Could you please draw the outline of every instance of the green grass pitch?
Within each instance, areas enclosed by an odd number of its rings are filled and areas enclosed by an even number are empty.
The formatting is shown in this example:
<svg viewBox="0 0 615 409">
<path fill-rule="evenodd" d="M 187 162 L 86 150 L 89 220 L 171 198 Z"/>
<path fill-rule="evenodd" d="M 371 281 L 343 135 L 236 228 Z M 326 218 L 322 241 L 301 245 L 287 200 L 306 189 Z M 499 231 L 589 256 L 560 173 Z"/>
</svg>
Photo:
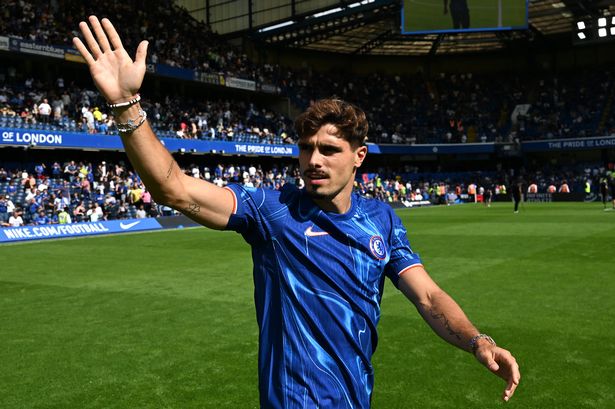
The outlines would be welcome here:
<svg viewBox="0 0 615 409">
<path fill-rule="evenodd" d="M 526 25 L 526 7 L 525 0 L 466 0 L 470 11 L 470 29 L 492 28 L 498 28 L 498 10 L 501 3 L 502 27 L 522 27 Z M 444 0 L 405 0 L 403 9 L 404 17 L 404 24 L 403 31 L 408 32 L 438 30 L 449 30 L 453 29 L 450 9 L 448 14 L 444 15 Z"/>
<path fill-rule="evenodd" d="M 0 246 L 0 408 L 258 408 L 256 367 L 257 339 L 249 249 L 238 234 L 195 229 Z M 526 204 L 519 214 L 513 214 L 511 204 L 497 204 L 490 208 L 476 205 L 400 210 L 415 251 L 419 252 L 432 276 L 457 300 L 477 326 L 515 353 L 522 370 L 522 383 L 507 408 L 614 408 L 615 328 L 615 211 L 603 212 L 601 204 L 573 204 Z M 473 360 L 472 356 L 449 346 L 434 335 L 403 296 L 388 283 L 383 298 L 379 345 L 374 357 L 376 372 L 373 408 L 500 408 L 504 384 Z"/>
</svg>

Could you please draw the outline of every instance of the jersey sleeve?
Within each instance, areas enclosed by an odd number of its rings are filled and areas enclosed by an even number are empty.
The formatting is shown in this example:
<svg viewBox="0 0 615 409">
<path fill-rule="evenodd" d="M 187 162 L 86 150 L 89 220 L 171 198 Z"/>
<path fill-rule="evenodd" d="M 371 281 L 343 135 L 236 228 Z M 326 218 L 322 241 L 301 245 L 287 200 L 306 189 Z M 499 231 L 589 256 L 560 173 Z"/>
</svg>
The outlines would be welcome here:
<svg viewBox="0 0 615 409">
<path fill-rule="evenodd" d="M 414 266 L 422 265 L 420 256 L 412 250 L 407 237 L 407 232 L 398 216 L 391 210 L 392 218 L 392 227 L 390 241 L 391 245 L 390 258 L 385 269 L 385 273 L 397 288 L 399 276 L 405 271 Z"/>
<path fill-rule="evenodd" d="M 248 188 L 235 184 L 230 184 L 225 188 L 233 193 L 235 202 L 233 214 L 230 217 L 225 230 L 231 230 L 240 233 L 249 244 L 256 244 L 269 238 L 263 212 L 266 208 L 264 204 L 267 198 L 267 194 L 273 192 L 260 188 Z"/>
</svg>

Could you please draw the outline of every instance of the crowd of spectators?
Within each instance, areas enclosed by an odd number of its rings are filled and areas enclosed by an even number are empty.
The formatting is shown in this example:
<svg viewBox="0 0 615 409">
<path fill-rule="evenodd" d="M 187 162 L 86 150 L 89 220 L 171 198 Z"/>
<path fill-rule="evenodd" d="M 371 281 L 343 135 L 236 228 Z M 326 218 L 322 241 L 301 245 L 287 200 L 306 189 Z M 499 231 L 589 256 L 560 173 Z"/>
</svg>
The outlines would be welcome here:
<svg viewBox="0 0 615 409">
<path fill-rule="evenodd" d="M 552 139 L 615 134 L 615 119 L 607 112 L 614 84 L 609 72 L 599 80 L 587 76 L 582 80 L 566 77 L 537 81 L 533 87 L 517 79 L 494 89 L 487 86 L 493 79 L 471 75 L 443 74 L 437 79 L 391 77 L 375 74 L 351 79 L 309 72 L 304 80 L 289 80 L 285 88 L 299 105 L 305 106 L 318 97 L 333 95 L 354 102 L 366 110 L 370 124 L 369 138 L 370 142 L 400 144 L 439 143 L 516 142 L 539 139 Z M 294 134 L 291 119 L 275 111 L 246 101 L 229 99 L 211 100 L 168 95 L 158 100 L 143 100 L 152 126 L 160 137 L 169 137 L 263 143 L 294 143 Z M 97 92 L 60 78 L 53 84 L 44 83 L 31 77 L 21 80 L 10 76 L 0 83 L 0 126 L 29 127 L 108 134 L 116 132 L 114 118 Z M 527 103 L 529 95 L 536 100 L 531 104 Z"/>
<path fill-rule="evenodd" d="M 149 40 L 148 63 L 161 63 L 171 66 L 193 69 L 200 72 L 216 74 L 221 73 L 240 78 L 270 83 L 274 81 L 272 77 L 274 71 L 271 66 L 254 64 L 245 53 L 230 45 L 211 30 L 208 25 L 195 19 L 183 8 L 179 6 L 172 0 L 135 0 L 131 1 L 111 0 L 102 3 L 71 0 L 5 0 L 0 11 L 0 34 L 13 36 L 40 43 L 64 46 L 72 44 L 72 38 L 79 35 L 78 23 L 91 15 L 110 18 L 121 34 L 124 46 L 132 56 L 141 40 Z"/>
<path fill-rule="evenodd" d="M 170 207 L 157 204 L 142 183 L 138 175 L 122 162 L 110 163 L 103 161 L 97 163 L 71 160 L 66 162 L 39 163 L 28 169 L 6 169 L 0 166 L 0 225 L 5 227 L 108 220 L 176 215 Z M 608 173 L 615 177 L 615 165 L 610 163 L 609 168 L 593 165 L 587 165 L 572 169 L 551 169 L 547 167 L 529 172 L 508 170 L 488 172 L 419 172 L 417 168 L 408 166 L 395 170 L 384 168 L 376 169 L 372 172 L 360 173 L 355 182 L 355 191 L 361 195 L 392 204 L 406 205 L 417 204 L 453 204 L 463 199 L 472 201 L 473 197 L 482 196 L 487 192 L 491 195 L 507 195 L 514 184 L 521 183 L 526 193 L 584 192 L 588 183 L 591 191 L 598 193 L 598 180 Z M 234 182 L 248 187 L 260 187 L 278 190 L 289 183 L 304 187 L 297 164 L 285 163 L 277 164 L 265 169 L 259 164 L 219 163 L 211 168 L 193 163 L 181 169 L 184 173 L 193 177 L 211 182 L 220 187 Z"/>
<path fill-rule="evenodd" d="M 111 16 L 122 34 L 126 48 L 132 52 L 141 39 L 150 41 L 148 62 L 192 69 L 201 72 L 234 76 L 277 85 L 300 110 L 306 108 L 312 100 L 336 95 L 366 109 L 370 125 L 369 140 L 378 143 L 445 143 L 518 142 L 526 140 L 578 137 L 615 134 L 615 120 L 612 105 L 615 87 L 612 71 L 553 74 L 477 75 L 472 73 L 404 76 L 375 73 L 360 75 L 337 71 L 323 73 L 310 69 L 293 69 L 267 64 L 256 64 L 238 49 L 228 44 L 205 24 L 194 19 L 187 11 L 170 0 L 124 2 L 115 0 L 102 5 L 65 0 L 8 0 L 0 12 L 0 33 L 47 44 L 68 45 L 77 33 L 78 21 L 91 14 Z M 171 95 L 149 105 L 152 123 L 161 136 L 165 136 L 276 143 L 293 141 L 289 118 L 267 109 L 232 100 L 208 101 L 189 99 L 179 95 Z M 67 86 L 66 95 L 59 86 L 54 96 L 52 84 L 43 84 L 32 97 L 37 106 L 27 103 L 29 89 L 38 82 L 30 78 L 25 82 L 26 94 L 18 87 L 3 92 L 17 94 L 9 99 L 15 103 L 2 107 L 4 116 L 15 111 L 27 126 L 38 120 L 38 126 L 47 127 L 47 121 L 66 128 L 103 133 L 114 131 L 114 120 L 94 91 Z M 43 98 L 49 99 L 50 114 L 40 113 Z M 66 107 L 67 116 L 61 114 L 61 103 Z M 6 104 L 0 94 L 0 106 Z"/>
<path fill-rule="evenodd" d="M 190 98 L 175 96 L 168 96 L 152 102 L 145 100 L 141 103 L 147 111 L 150 123 L 160 137 L 169 137 L 194 139 L 248 141 L 260 143 L 293 143 L 292 134 L 287 130 L 292 128 L 291 122 L 288 118 L 269 109 L 242 100 L 211 100 Z M 111 111 L 107 109 L 106 103 L 97 92 L 59 78 L 52 84 L 29 77 L 21 81 L 12 76 L 0 82 L 0 126 L 34 128 L 104 134 L 117 133 L 116 125 Z"/>
<path fill-rule="evenodd" d="M 526 76 L 522 74 L 512 75 L 502 78 L 496 75 L 450 74 L 442 73 L 435 77 L 387 75 L 376 73 L 360 76 L 337 72 L 320 73 L 310 69 L 292 72 L 283 88 L 298 106 L 305 108 L 314 100 L 327 95 L 334 95 L 353 102 L 366 110 L 370 124 L 370 140 L 377 143 L 458 143 L 519 142 L 527 140 L 565 138 L 615 134 L 615 124 L 609 102 L 615 90 L 612 71 L 601 71 L 599 76 L 588 72 L 558 75 Z"/>
<path fill-rule="evenodd" d="M 584 72 L 557 76 L 480 76 L 471 74 L 441 74 L 435 77 L 387 75 L 375 73 L 363 76 L 340 72 L 321 73 L 310 69 L 285 69 L 267 64 L 256 64 L 211 31 L 207 25 L 192 18 L 188 12 L 170 0 L 125 2 L 119 1 L 106 2 L 103 8 L 95 4 L 64 0 L 45 2 L 37 0 L 9 0 L 0 12 L 0 33 L 48 44 L 67 45 L 77 33 L 77 22 L 90 14 L 111 15 L 122 33 L 126 49 L 133 50 L 141 39 L 149 40 L 149 62 L 193 69 L 202 72 L 228 75 L 277 84 L 302 110 L 314 99 L 335 95 L 355 103 L 366 110 L 371 125 L 369 139 L 377 143 L 457 143 L 497 141 L 515 142 L 532 139 L 546 139 L 589 136 L 615 133 L 615 122 L 609 109 L 613 91 L 612 72 L 601 72 L 599 76 Z M 271 111 L 232 101 L 197 101 L 178 96 L 170 96 L 152 104 L 154 127 L 164 136 L 237 140 L 236 135 L 244 135 L 250 142 L 292 142 L 288 119 Z M 112 116 L 101 108 L 105 102 L 98 99 L 95 92 L 83 89 L 50 95 L 49 83 L 32 96 L 36 106 L 19 106 L 28 98 L 16 91 L 12 106 L 2 108 L 5 116 L 16 110 L 27 126 L 38 119 L 44 125 L 51 122 L 68 128 L 100 133 L 113 132 L 114 122 Z M 78 105 L 65 117 L 60 113 L 71 101 Z M 50 105 L 49 114 L 39 112 L 46 95 Z M 32 85 L 35 81 L 29 78 L 24 86 Z"/>
<path fill-rule="evenodd" d="M 0 166 L 0 225 L 5 227 L 12 226 L 96 221 L 173 215 L 175 211 L 164 205 L 158 205 L 144 186 L 136 173 L 123 162 L 113 163 L 102 161 L 98 163 L 71 160 L 65 162 L 39 163 L 28 169 L 6 169 Z M 298 168 L 288 164 L 275 165 L 268 169 L 264 169 L 259 165 L 219 164 L 212 168 L 191 164 L 181 169 L 188 175 L 211 182 L 221 187 L 229 183 L 238 183 L 250 187 L 260 187 L 279 189 L 287 183 L 302 184 Z"/>
</svg>

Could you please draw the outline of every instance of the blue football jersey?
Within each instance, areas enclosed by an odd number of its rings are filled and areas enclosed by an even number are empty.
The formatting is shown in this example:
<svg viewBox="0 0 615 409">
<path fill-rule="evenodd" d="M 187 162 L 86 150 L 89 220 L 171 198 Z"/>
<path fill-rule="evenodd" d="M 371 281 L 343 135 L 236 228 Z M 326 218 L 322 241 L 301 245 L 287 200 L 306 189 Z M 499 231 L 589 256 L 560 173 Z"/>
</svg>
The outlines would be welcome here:
<svg viewBox="0 0 615 409">
<path fill-rule="evenodd" d="M 322 211 L 307 194 L 293 185 L 287 185 L 280 191 L 229 185 L 236 198 L 236 210 L 229 220 L 227 229 L 238 231 L 251 246 L 254 268 L 255 300 L 259 332 L 259 358 L 258 365 L 261 408 L 369 408 L 374 380 L 371 359 L 377 344 L 377 328 L 385 274 L 397 285 L 399 273 L 421 263 L 419 256 L 412 251 L 406 236 L 406 230 L 389 205 L 353 194 L 349 212 L 340 214 Z"/>
</svg>

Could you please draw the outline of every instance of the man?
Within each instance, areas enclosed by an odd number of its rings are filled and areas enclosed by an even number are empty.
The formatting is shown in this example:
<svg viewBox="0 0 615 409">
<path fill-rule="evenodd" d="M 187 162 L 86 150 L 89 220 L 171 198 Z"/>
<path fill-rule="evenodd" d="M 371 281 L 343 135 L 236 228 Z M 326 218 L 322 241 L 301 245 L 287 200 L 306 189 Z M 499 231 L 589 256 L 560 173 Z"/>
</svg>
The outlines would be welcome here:
<svg viewBox="0 0 615 409">
<path fill-rule="evenodd" d="M 429 325 L 445 340 L 474 354 L 478 360 L 508 382 L 502 398 L 508 401 L 519 383 L 520 375 L 515 359 L 472 325 L 458 305 L 432 281 L 408 243 L 404 227 L 389 206 L 351 194 L 355 176 L 367 153 L 365 143 L 368 127 L 364 112 L 340 100 L 318 101 L 297 119 L 296 126 L 299 137 L 299 160 L 305 188 L 301 190 L 289 183 L 281 192 L 231 185 L 225 188 L 185 175 L 151 130 L 136 96 L 144 77 L 147 42 L 139 44 L 134 64 L 123 48 L 119 37 L 108 19 L 89 18 L 97 39 L 84 21 L 79 25 L 89 49 L 76 37 L 73 42 L 86 61 L 96 85 L 115 111 L 126 153 L 155 200 L 173 207 L 205 226 L 238 231 L 252 247 L 257 318 L 260 329 L 259 366 L 260 403 L 262 408 L 369 408 L 373 383 L 371 358 L 377 343 L 377 328 L 385 274 L 412 301 Z"/>
<path fill-rule="evenodd" d="M 14 211 L 12 215 L 9 219 L 8 223 L 10 227 L 19 227 L 24 225 L 24 222 L 20 214 L 16 211 Z"/>
<path fill-rule="evenodd" d="M 512 195 L 514 203 L 514 213 L 518 213 L 519 211 L 519 205 L 522 200 L 523 190 L 522 183 L 523 182 L 519 181 L 515 184 L 513 184 L 512 193 Z"/>
<path fill-rule="evenodd" d="M 604 210 L 607 210 L 606 206 L 608 195 L 608 175 L 606 174 L 602 177 L 601 177 L 599 181 L 601 198 L 603 203 Z"/>
<path fill-rule="evenodd" d="M 10 214 L 8 210 L 8 205 L 7 201 L 4 196 L 0 196 L 0 225 L 4 225 L 8 224 L 8 220 L 10 216 L 9 217 Z"/>
<path fill-rule="evenodd" d="M 570 193 L 570 188 L 566 180 L 564 180 L 560 186 L 558 190 L 559 193 Z"/>
<path fill-rule="evenodd" d="M 449 9 L 450 9 L 453 26 L 453 29 L 466 29 L 470 28 L 470 12 L 467 4 L 467 0 L 444 0 L 444 15 L 448 14 Z"/>
<path fill-rule="evenodd" d="M 48 99 L 44 98 L 42 103 L 38 106 L 39 117 L 42 123 L 49 123 L 50 121 L 50 117 L 52 109 L 48 102 Z"/>
<path fill-rule="evenodd" d="M 71 222 L 71 218 L 69 214 L 66 209 L 67 208 L 62 208 L 57 215 L 59 225 L 60 224 L 70 224 Z"/>
</svg>

